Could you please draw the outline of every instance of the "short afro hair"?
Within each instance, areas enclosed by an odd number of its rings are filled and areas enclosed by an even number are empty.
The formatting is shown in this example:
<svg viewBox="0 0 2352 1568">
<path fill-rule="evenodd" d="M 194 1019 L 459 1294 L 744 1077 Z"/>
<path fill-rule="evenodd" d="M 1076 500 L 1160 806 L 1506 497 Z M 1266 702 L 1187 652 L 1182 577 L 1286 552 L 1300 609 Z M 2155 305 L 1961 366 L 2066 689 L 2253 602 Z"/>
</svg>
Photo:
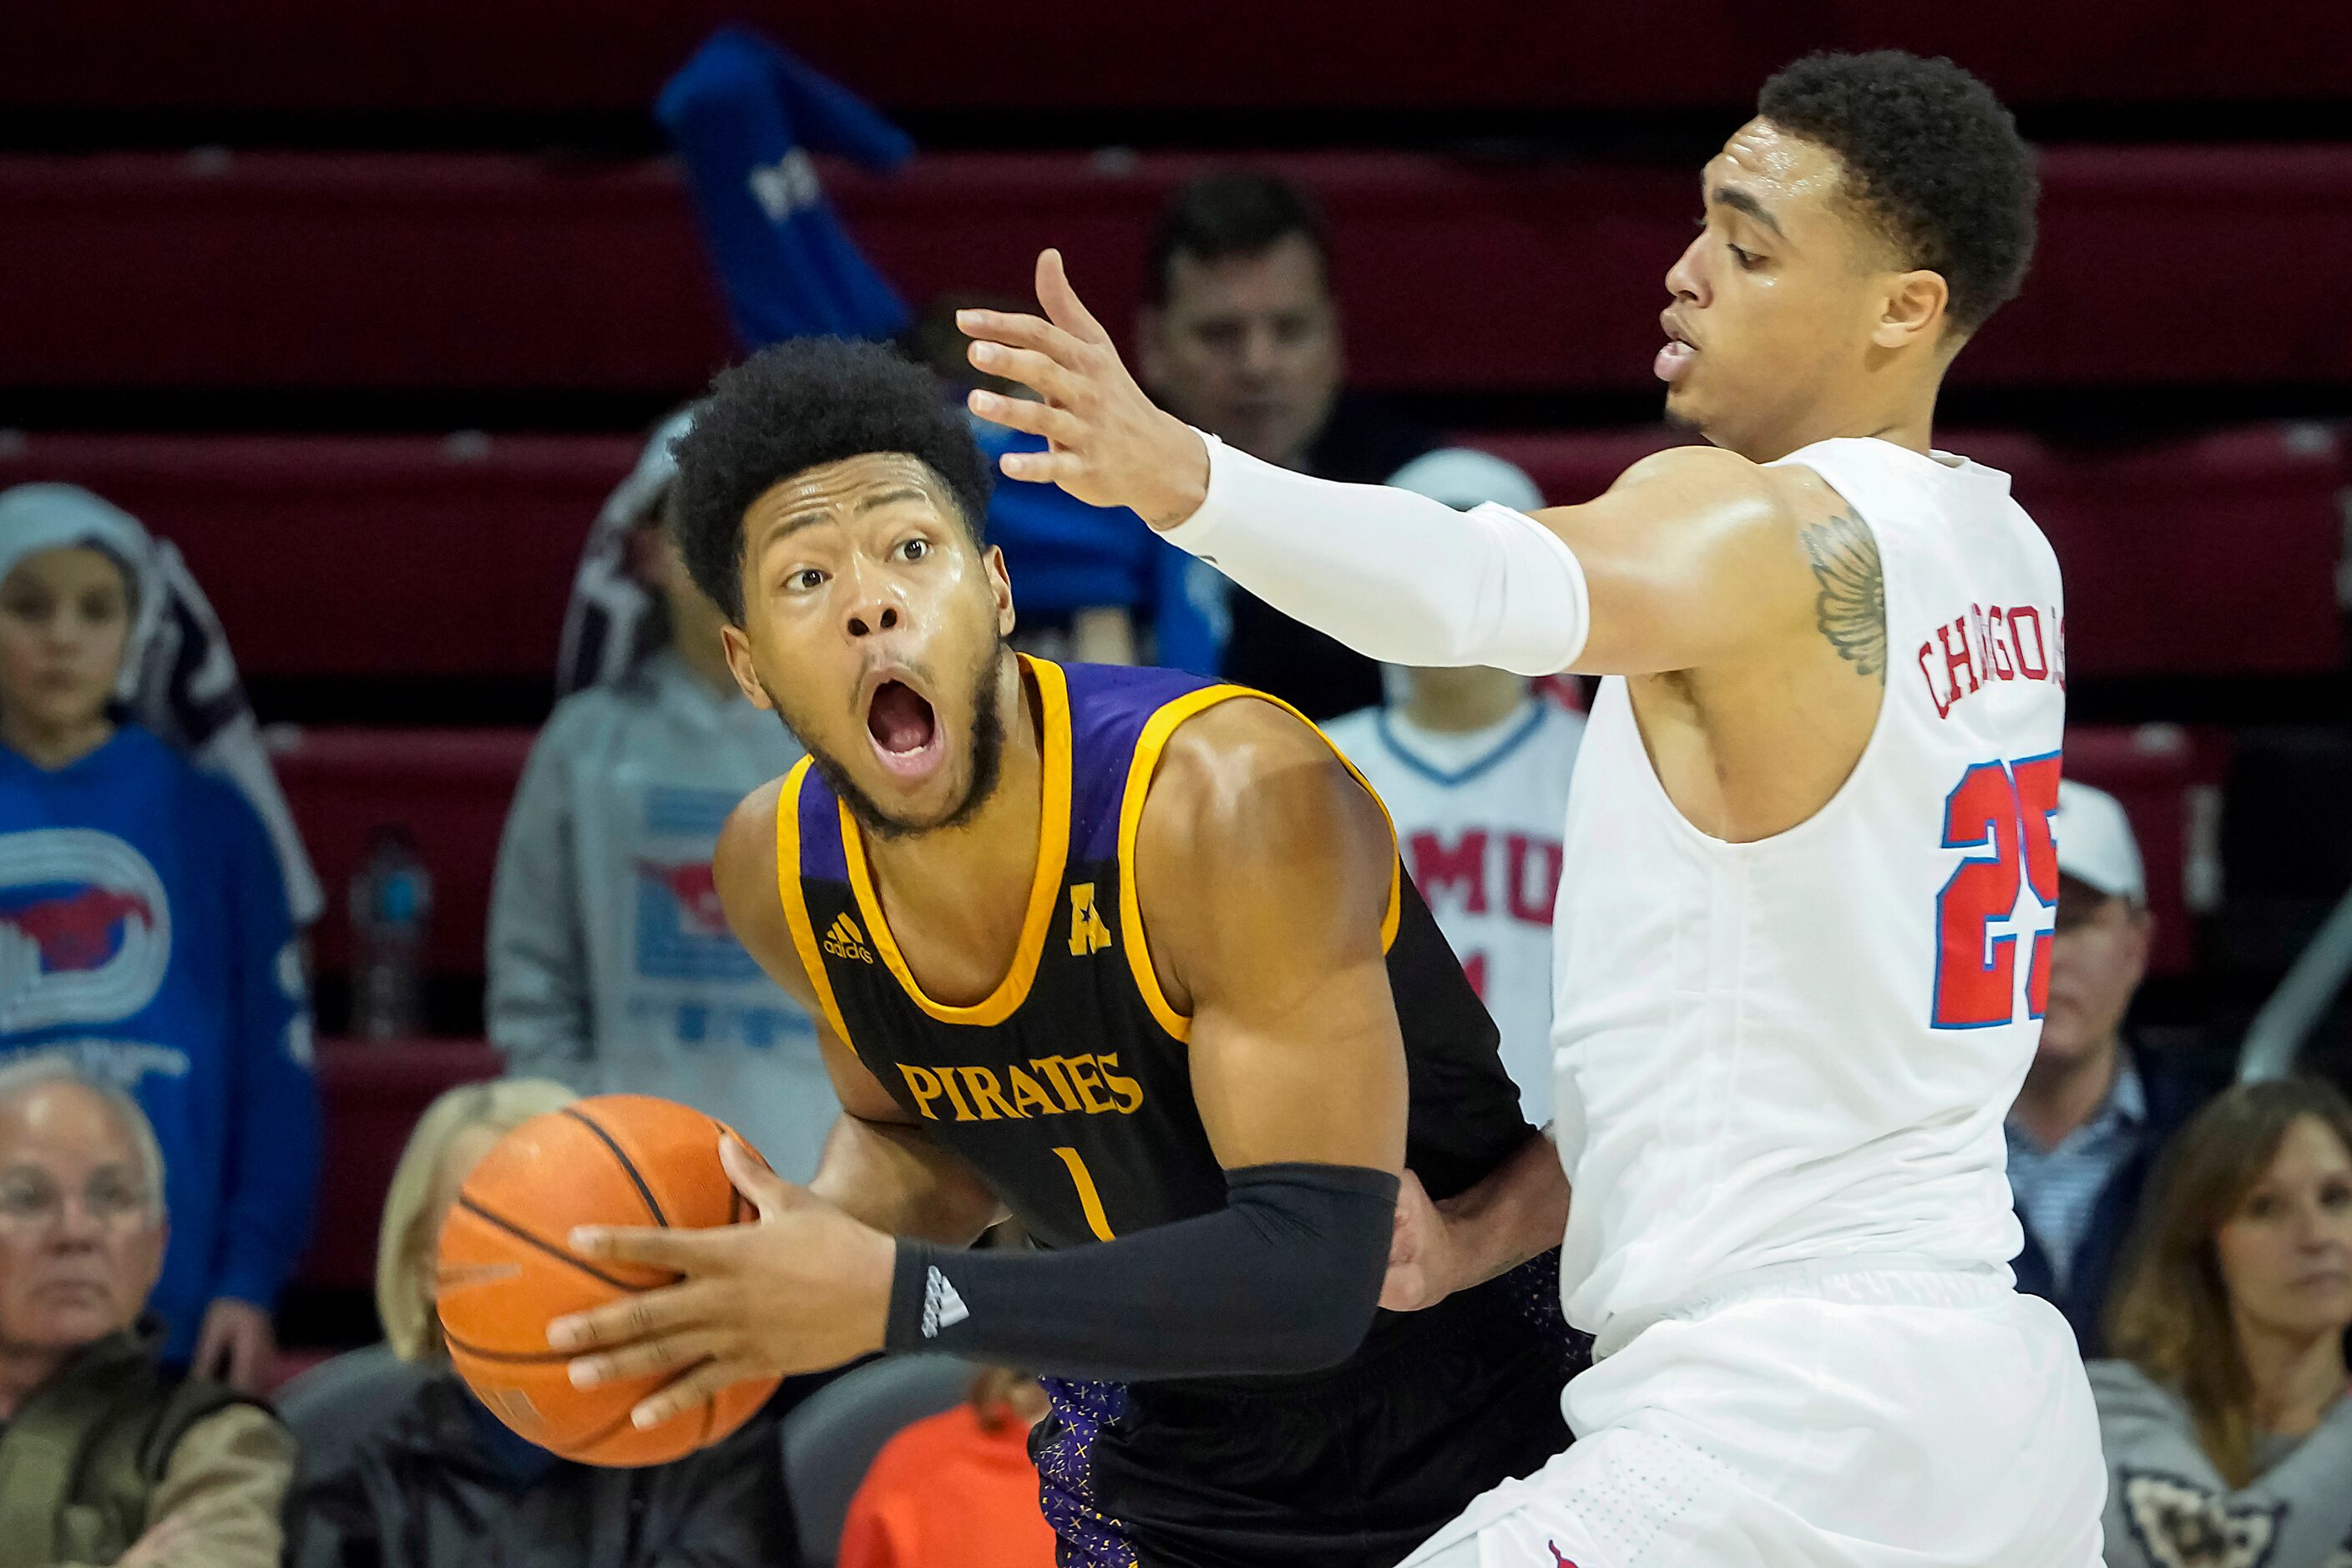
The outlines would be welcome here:
<svg viewBox="0 0 2352 1568">
<path fill-rule="evenodd" d="M 1925 58 L 1896 50 L 1856 54 L 1815 53 L 1790 65 L 1765 82 L 1756 113 L 1779 128 L 1828 148 L 1842 160 L 1851 194 L 1911 266 L 1937 271 L 1949 286 L 1948 318 L 1963 332 L 1972 332 L 2019 292 L 2034 247 L 2038 181 L 2033 151 L 2018 133 L 2012 115 L 1980 80 L 1947 58 Z"/>
<path fill-rule="evenodd" d="M 877 343 L 813 337 L 772 345 L 717 376 L 688 430 L 672 446 L 679 468 L 673 527 L 692 581 L 738 626 L 743 621 L 744 518 L 753 502 L 781 481 L 827 463 L 875 453 L 904 453 L 925 464 L 945 485 L 976 545 L 984 542 L 984 519 L 991 486 L 989 468 L 962 414 L 947 404 L 935 375 Z"/>
</svg>

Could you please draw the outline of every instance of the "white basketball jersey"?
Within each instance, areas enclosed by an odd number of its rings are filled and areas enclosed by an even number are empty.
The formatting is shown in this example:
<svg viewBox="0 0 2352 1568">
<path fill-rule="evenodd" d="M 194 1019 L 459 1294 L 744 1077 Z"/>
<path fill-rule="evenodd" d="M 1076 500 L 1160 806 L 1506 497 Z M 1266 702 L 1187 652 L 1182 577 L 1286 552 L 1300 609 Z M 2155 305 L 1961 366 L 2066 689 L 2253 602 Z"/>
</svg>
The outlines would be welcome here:
<svg viewBox="0 0 2352 1568">
<path fill-rule="evenodd" d="M 1884 563 L 1887 670 L 1882 710 L 1858 764 L 1830 802 L 1804 824 L 1758 843 L 1728 844 L 1697 831 L 1669 801 L 1648 760 L 1622 679 L 1603 682 L 1588 727 L 1570 804 L 1558 941 L 1555 1054 L 1559 1135 L 1574 1191 L 1561 1269 L 1568 1316 L 1611 1350 L 1660 1313 L 1786 1265 L 2002 1269 L 2022 1245 L 2006 1179 L 2002 1121 L 2035 1050 L 2058 889 L 2053 842 L 2065 672 L 2060 575 L 2050 545 L 2010 495 L 2008 476 L 1942 453 L 1930 458 L 1872 438 L 1811 445 L 1781 461 L 1815 470 L 1872 529 Z"/>
<path fill-rule="evenodd" d="M 1403 861 L 1501 1033 L 1503 1063 L 1520 1089 L 1524 1113 L 1538 1127 L 1550 1120 L 1553 1091 L 1551 1044 L 1553 916 L 1562 868 L 1561 821 L 1585 720 L 1548 700 L 1532 699 L 1500 723 L 1474 732 L 1441 735 L 1419 729 L 1392 710 L 1367 709 L 1332 721 L 1326 732 L 1369 779 L 1390 810 Z"/>
</svg>

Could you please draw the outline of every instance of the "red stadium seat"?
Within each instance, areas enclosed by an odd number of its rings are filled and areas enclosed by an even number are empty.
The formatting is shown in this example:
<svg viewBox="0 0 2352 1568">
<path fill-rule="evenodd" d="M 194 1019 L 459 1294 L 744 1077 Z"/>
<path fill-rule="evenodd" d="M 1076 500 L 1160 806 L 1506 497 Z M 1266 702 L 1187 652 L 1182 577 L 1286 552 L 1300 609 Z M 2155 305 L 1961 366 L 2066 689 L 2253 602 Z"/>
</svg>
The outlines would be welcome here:
<svg viewBox="0 0 2352 1568">
<path fill-rule="evenodd" d="M 566 596 L 583 539 L 606 493 L 635 459 L 639 443 L 627 437 L 116 437 L 38 435 L 0 446 L 0 485 L 47 479 L 80 483 L 123 507 L 178 546 L 219 613 L 242 668 L 257 675 L 540 675 L 552 669 Z"/>
<path fill-rule="evenodd" d="M 346 889 L 367 855 L 372 834 L 380 825 L 406 826 L 434 882 L 427 964 L 437 973 L 468 975 L 483 973 L 487 908 L 499 836 L 534 734 L 527 730 L 458 731 L 313 729 L 297 732 L 275 758 L 278 773 L 329 897 L 315 935 L 320 968 L 340 972 L 350 963 L 351 936 Z"/>
<path fill-rule="evenodd" d="M 2074 726 L 2065 736 L 2064 775 L 2116 795 L 2129 818 L 2141 852 L 2156 927 L 2150 963 L 2151 973 L 2178 975 L 2194 968 L 2193 917 L 2217 907 L 2221 894 L 2219 844 L 2221 786 L 2231 750 L 2226 734 L 2162 724 L 2139 726 Z"/>
<path fill-rule="evenodd" d="M 993 6 L 982 26 L 952 0 L 867 0 L 847 6 L 746 5 L 738 0 L 408 0 L 398 5 L 325 5 L 286 0 L 197 6 L 158 0 L 87 0 L 0 9 L 0 95 L 32 109 L 449 113 L 643 112 L 667 73 L 718 22 L 752 20 L 868 96 L 901 110 L 1045 112 L 1064 109 L 1322 108 L 1579 110 L 1748 104 L 1763 77 L 1808 48 L 1900 47 L 1958 57 L 2017 101 L 2242 100 L 2352 95 L 2352 56 L 2324 47 L 2336 0 L 2275 0 L 2255 6 L 2146 0 L 2121 20 L 2110 8 L 2006 1 L 1879 0 L 1776 7 L 1691 0 L 1666 16 L 1640 0 L 1594 0 L 1569 10 L 1511 0 L 1464 0 L 1440 8 L 1392 0 L 1348 6 L 1195 0 L 1182 6 L 1077 5 L 1025 0 Z"/>
<path fill-rule="evenodd" d="M 370 1289 L 373 1283 L 379 1227 L 385 1195 L 398 1159 L 419 1116 L 436 1097 L 451 1087 L 501 1076 L 500 1058 L 486 1042 L 472 1040 L 360 1041 L 330 1039 L 320 1042 L 316 1068 L 322 1104 L 324 1141 L 312 1244 L 299 1275 L 300 1284 L 324 1289 Z"/>
<path fill-rule="evenodd" d="M 2345 454 L 2332 431 L 2307 426 L 2263 426 L 2119 450 L 2062 447 L 2009 432 L 1943 432 L 1940 443 L 2011 474 L 2015 494 L 2052 539 L 2067 580 L 2069 670 L 2084 675 L 2315 673 L 2339 668 L 2344 654 L 2335 576 L 2342 552 Z M 1463 437 L 1526 468 L 1548 497 L 1565 504 L 1591 499 L 1633 461 L 1675 441 L 1671 432 L 1649 431 Z"/>
<path fill-rule="evenodd" d="M 0 382 L 24 387 L 574 389 L 685 396 L 731 354 L 676 172 L 666 163 L 593 163 L 490 155 L 0 156 L 0 297 L 11 301 L 11 331 L 0 336 Z M 1329 209 L 1354 373 L 1364 384 L 1398 390 L 1650 390 L 1664 272 L 1688 240 L 1696 187 L 1691 168 L 1561 161 L 1486 164 L 1407 153 L 1300 153 L 1254 159 L 1317 189 Z M 1958 363 L 1961 382 L 1993 386 L 2315 384 L 2352 380 L 2352 293 L 2305 290 L 2282 330 L 2273 258 L 2352 254 L 2352 210 L 2335 198 L 2352 179 L 2352 146 L 2084 147 L 2047 151 L 2040 250 L 2028 289 Z M 887 179 L 828 171 L 850 226 L 883 271 L 916 300 L 950 288 L 1025 291 L 1039 247 L 1060 244 L 1097 311 L 1122 332 L 1135 318 L 1150 224 L 1169 192 L 1205 159 L 973 153 L 925 156 Z"/>
</svg>

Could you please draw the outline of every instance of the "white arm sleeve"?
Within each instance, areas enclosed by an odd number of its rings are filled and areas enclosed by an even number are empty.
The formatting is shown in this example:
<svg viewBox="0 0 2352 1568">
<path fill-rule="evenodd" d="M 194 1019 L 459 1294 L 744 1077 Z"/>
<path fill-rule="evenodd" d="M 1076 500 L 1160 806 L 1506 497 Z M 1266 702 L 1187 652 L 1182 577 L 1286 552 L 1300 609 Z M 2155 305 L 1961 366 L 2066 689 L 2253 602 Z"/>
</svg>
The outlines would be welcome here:
<svg viewBox="0 0 2352 1568">
<path fill-rule="evenodd" d="M 1525 514 L 1490 503 L 1464 513 L 1411 491 L 1379 486 L 1343 484 L 1293 473 L 1235 450 L 1204 433 L 1211 462 L 1206 500 L 1192 517 L 1164 531 L 1163 537 L 1212 565 L 1269 605 L 1364 654 L 1391 663 L 1426 667 L 1486 665 L 1531 677 L 1568 669 L 1583 650 L 1590 619 L 1586 574 L 1567 542 Z"/>
</svg>

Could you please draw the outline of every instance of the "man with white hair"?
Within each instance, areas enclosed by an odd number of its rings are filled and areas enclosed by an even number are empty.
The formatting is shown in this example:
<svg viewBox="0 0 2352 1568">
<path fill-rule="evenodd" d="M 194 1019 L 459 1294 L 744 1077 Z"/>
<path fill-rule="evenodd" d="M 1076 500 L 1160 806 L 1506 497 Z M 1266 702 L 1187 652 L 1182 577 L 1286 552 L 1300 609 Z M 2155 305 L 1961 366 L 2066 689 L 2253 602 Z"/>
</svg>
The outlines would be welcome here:
<svg viewBox="0 0 2352 1568">
<path fill-rule="evenodd" d="M 1328 736 L 1370 780 L 1388 807 L 1408 868 L 1501 1034 L 1503 1061 L 1520 1090 L 1523 1114 L 1538 1127 L 1550 1121 L 1552 1099 L 1551 1022 L 1552 916 L 1563 860 L 1561 834 L 1570 775 L 1586 721 L 1508 670 L 1472 665 L 1460 668 L 1391 667 L 1385 703 L 1345 715 L 1325 727 Z M 1528 511 L 1544 504 L 1539 489 L 1525 472 L 1504 459 L 1471 448 L 1449 447 L 1415 458 L 1388 481 L 1464 511 L 1489 502 Z"/>
<path fill-rule="evenodd" d="M 2010 1178 L 2025 1238 L 2014 1265 L 2019 1289 L 2049 1300 L 2066 1315 L 2086 1355 L 2099 1354 L 2105 1305 L 2122 1247 L 2131 1234 L 2152 1168 L 2169 1138 L 2213 1089 L 2125 1039 L 2125 1018 L 2147 968 L 2153 930 L 2141 858 L 2128 817 L 2114 795 L 2072 780 L 2062 783 L 2054 818 L 2059 892 L 2046 1010 L 2036 1054 L 2006 1122 Z"/>
<path fill-rule="evenodd" d="M 32 1058 L 0 1068 L 0 1568 L 110 1563 L 120 1568 L 273 1568 L 280 1549 L 279 1510 L 296 1460 L 294 1440 L 270 1413 L 209 1380 L 168 1376 L 158 1365 L 161 1330 L 144 1310 L 161 1270 L 166 1235 L 162 1154 L 152 1128 L 133 1100 L 118 1089 L 82 1078 L 58 1058 Z"/>
</svg>

